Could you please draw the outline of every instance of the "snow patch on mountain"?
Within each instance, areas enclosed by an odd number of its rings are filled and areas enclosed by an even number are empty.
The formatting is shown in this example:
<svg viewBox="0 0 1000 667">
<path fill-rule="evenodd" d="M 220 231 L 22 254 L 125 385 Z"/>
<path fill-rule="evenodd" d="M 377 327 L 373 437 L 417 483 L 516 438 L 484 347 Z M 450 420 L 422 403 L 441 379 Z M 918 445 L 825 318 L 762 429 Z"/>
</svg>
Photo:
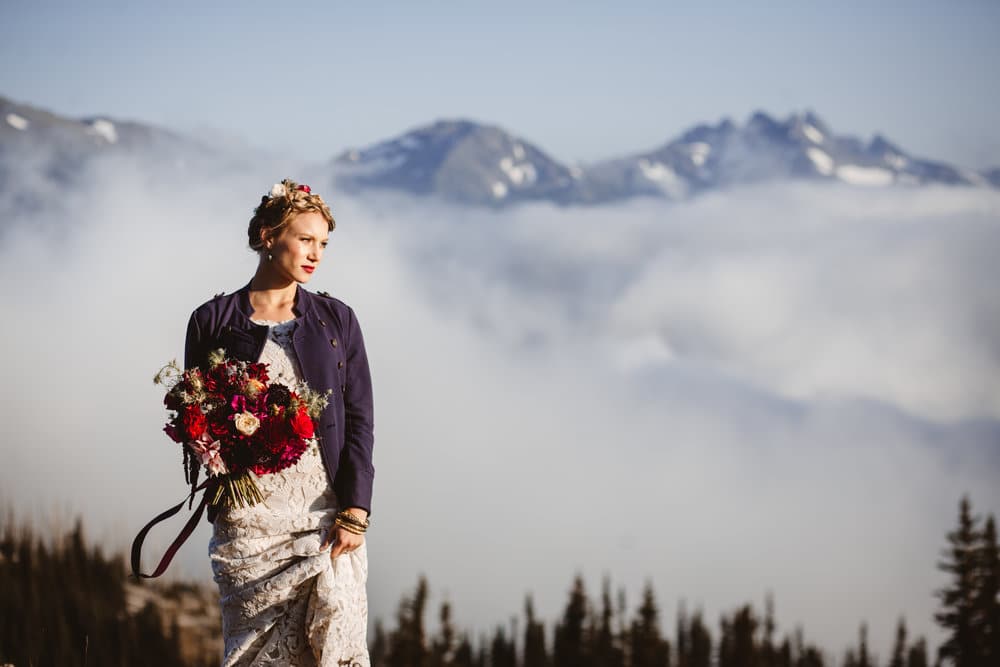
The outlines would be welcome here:
<svg viewBox="0 0 1000 667">
<path fill-rule="evenodd" d="M 705 142 L 695 142 L 688 145 L 688 149 L 690 153 L 690 157 L 693 164 L 697 166 L 702 166 L 706 161 L 712 149 L 711 145 Z"/>
<path fill-rule="evenodd" d="M 806 138 L 816 144 L 822 144 L 824 140 L 824 134 L 810 124 L 804 124 L 801 129 Z"/>
<path fill-rule="evenodd" d="M 814 147 L 809 147 L 806 151 L 807 156 L 815 167 L 818 173 L 825 175 L 829 175 L 833 173 L 834 169 L 834 161 L 829 154 L 821 149 Z"/>
<path fill-rule="evenodd" d="M 515 146 L 514 153 L 514 158 L 506 157 L 500 160 L 499 165 L 501 169 L 507 176 L 512 184 L 516 185 L 529 184 L 533 184 L 537 178 L 537 172 L 533 164 L 529 162 L 516 165 L 515 160 L 519 159 L 523 159 L 524 153 L 523 148 L 519 146 Z M 520 152 L 516 149 L 521 148 Z"/>
<path fill-rule="evenodd" d="M 15 129 L 23 131 L 27 129 L 30 124 L 28 120 L 18 114 L 12 113 L 8 113 L 5 120 L 8 124 Z"/>
<path fill-rule="evenodd" d="M 853 185 L 874 187 L 885 186 L 892 184 L 894 180 L 894 176 L 893 172 L 887 169 L 878 167 L 866 167 L 855 165 L 843 165 L 836 168 L 836 175 L 840 180 Z"/>
<path fill-rule="evenodd" d="M 118 141 L 118 134 L 115 126 L 112 122 L 105 119 L 96 119 L 91 122 L 90 127 L 91 133 L 96 135 L 113 144 Z"/>
<path fill-rule="evenodd" d="M 901 155 L 893 154 L 885 157 L 886 162 L 895 169 L 900 170 L 904 169 L 909 163 L 909 159 Z"/>
<path fill-rule="evenodd" d="M 679 177 L 674 169 L 660 162 L 652 162 L 644 158 L 638 161 L 638 166 L 644 177 L 658 186 L 662 192 L 672 198 L 683 198 L 687 193 L 687 187 L 685 181 Z"/>
</svg>

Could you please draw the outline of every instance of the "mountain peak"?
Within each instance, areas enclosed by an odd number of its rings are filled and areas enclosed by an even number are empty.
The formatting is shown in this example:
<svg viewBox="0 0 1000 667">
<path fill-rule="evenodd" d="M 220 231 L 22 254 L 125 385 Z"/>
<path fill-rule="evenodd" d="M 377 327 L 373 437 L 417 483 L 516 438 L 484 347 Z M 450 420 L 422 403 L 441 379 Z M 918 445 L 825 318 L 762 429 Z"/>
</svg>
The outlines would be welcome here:
<svg viewBox="0 0 1000 667">
<path fill-rule="evenodd" d="M 341 187 L 352 190 L 374 187 L 404 190 L 416 194 L 439 194 L 450 200 L 473 204 L 502 205 L 511 201 L 552 198 L 560 199 L 573 180 L 572 171 L 554 160 L 528 141 L 515 136 L 499 126 L 462 119 L 453 120 L 443 119 L 420 127 L 365 149 L 348 151 L 335 160 L 335 181 Z"/>
</svg>

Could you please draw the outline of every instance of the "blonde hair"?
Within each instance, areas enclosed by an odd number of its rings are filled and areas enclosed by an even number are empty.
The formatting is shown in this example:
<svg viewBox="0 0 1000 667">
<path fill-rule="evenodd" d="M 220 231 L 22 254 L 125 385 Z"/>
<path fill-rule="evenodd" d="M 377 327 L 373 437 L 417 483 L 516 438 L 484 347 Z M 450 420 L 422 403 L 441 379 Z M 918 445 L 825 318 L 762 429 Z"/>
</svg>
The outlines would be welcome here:
<svg viewBox="0 0 1000 667">
<path fill-rule="evenodd" d="M 320 213 L 326 220 L 330 231 L 334 230 L 336 224 L 328 206 L 320 196 L 309 191 L 308 186 L 303 186 L 289 179 L 283 179 L 280 184 L 284 186 L 284 194 L 275 196 L 274 189 L 281 189 L 276 185 L 272 192 L 263 196 L 260 203 L 255 209 L 248 227 L 248 238 L 250 248 L 260 253 L 264 248 L 263 236 L 265 231 L 272 236 L 278 235 L 294 216 L 301 213 L 314 212 Z"/>
</svg>

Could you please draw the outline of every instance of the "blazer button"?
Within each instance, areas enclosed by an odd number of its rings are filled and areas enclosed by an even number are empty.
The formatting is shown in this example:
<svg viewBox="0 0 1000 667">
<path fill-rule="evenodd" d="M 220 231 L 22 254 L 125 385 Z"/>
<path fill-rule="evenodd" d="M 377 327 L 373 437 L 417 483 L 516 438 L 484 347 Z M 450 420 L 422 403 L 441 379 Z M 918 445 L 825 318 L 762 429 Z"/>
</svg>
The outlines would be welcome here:
<svg viewBox="0 0 1000 667">
<path fill-rule="evenodd" d="M 320 321 L 321 326 L 325 327 L 326 326 L 325 321 L 321 320 Z"/>
<path fill-rule="evenodd" d="M 337 369 L 343 368 L 344 364 L 344 362 L 342 361 L 338 361 L 337 367 L 339 368 Z"/>
<path fill-rule="evenodd" d="M 338 342 L 337 339 L 333 338 L 331 338 L 330 341 L 331 345 L 335 348 L 338 346 Z"/>
</svg>

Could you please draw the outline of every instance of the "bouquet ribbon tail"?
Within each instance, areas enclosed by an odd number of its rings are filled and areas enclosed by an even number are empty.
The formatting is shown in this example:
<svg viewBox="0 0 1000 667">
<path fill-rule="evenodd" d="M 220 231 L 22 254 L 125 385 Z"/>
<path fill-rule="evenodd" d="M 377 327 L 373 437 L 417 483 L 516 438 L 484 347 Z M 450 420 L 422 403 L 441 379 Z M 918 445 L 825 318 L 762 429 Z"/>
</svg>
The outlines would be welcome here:
<svg viewBox="0 0 1000 667">
<path fill-rule="evenodd" d="M 209 496 L 219 481 L 213 478 L 205 481 L 195 489 L 193 493 L 178 504 L 164 511 L 153 519 L 138 533 L 133 542 L 131 550 L 131 567 L 133 576 L 137 578 L 153 578 L 158 577 L 166 570 L 175 554 L 195 529 L 208 502 Z M 152 574 L 145 574 L 140 572 L 141 562 L 141 550 L 143 542 L 148 532 L 157 524 L 175 515 L 182 509 L 184 505 L 197 491 L 206 489 L 196 510 L 167 550 Z"/>
</svg>

